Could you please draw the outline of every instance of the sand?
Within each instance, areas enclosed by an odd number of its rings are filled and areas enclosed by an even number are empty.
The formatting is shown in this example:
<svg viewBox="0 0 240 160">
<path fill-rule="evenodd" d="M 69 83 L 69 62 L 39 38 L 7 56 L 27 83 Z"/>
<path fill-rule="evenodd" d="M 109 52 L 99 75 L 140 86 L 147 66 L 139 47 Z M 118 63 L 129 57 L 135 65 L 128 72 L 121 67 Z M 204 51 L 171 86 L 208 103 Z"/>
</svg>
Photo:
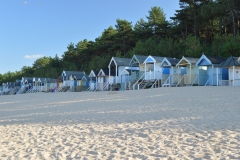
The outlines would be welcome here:
<svg viewBox="0 0 240 160">
<path fill-rule="evenodd" d="M 240 159 L 240 87 L 172 87 L 134 91 L 107 92 L 51 93 L 38 93 L 8 96 L 0 96 L 0 160 L 11 159 L 88 159 L 164 159 L 169 160 L 174 159 Z"/>
</svg>

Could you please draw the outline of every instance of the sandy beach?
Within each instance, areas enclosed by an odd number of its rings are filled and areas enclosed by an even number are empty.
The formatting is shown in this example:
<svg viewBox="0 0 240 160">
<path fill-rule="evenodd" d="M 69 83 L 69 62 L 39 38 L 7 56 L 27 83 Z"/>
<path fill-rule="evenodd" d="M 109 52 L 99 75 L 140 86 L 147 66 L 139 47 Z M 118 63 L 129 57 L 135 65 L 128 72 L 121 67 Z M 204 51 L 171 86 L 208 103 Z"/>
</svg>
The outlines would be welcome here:
<svg viewBox="0 0 240 160">
<path fill-rule="evenodd" d="M 240 159 L 240 87 L 211 87 L 176 87 L 131 91 L 109 92 L 83 92 L 51 93 L 38 93 L 7 96 L 0 96 L 0 160 L 15 159 L 44 159 L 48 160 L 57 159 L 157 159 L 166 160 L 177 159 L 192 159 L 196 160 L 207 159 L 221 160 L 228 159 Z"/>
</svg>

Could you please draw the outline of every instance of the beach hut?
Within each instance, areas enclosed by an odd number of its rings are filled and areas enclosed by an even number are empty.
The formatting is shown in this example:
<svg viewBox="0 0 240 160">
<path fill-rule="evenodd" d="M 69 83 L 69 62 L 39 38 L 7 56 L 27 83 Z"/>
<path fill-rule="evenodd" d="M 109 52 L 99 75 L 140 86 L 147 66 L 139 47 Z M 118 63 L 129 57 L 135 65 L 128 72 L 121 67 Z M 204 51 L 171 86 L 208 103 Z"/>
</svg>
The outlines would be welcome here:
<svg viewBox="0 0 240 160">
<path fill-rule="evenodd" d="M 89 86 L 89 83 L 90 79 L 88 75 L 83 75 L 82 80 L 82 86 L 87 87 Z"/>
<path fill-rule="evenodd" d="M 227 68 L 228 70 L 229 79 L 227 80 L 219 80 L 219 84 L 216 85 L 225 86 L 240 86 L 240 57 L 231 57 L 233 56 L 230 57 L 216 67 L 223 68 Z"/>
<path fill-rule="evenodd" d="M 122 76 L 121 74 L 124 69 L 129 69 L 133 68 L 134 70 L 139 69 L 139 68 L 132 65 L 131 67 L 129 66 L 131 59 L 126 58 L 112 57 L 108 66 L 109 70 L 109 83 L 112 84 L 122 83 L 122 78 L 123 74 Z M 112 72 L 115 71 L 115 73 L 113 76 Z M 127 76 L 129 75 L 124 75 L 126 76 Z"/>
<path fill-rule="evenodd" d="M 134 82 L 135 82 L 141 78 L 142 78 L 145 72 L 144 65 L 145 67 L 144 62 L 147 58 L 149 56 L 139 55 L 134 55 L 131 60 L 129 64 L 129 65 L 132 69 L 132 67 L 137 67 L 140 69 L 138 70 L 131 70 L 131 81 Z"/>
<path fill-rule="evenodd" d="M 33 85 L 33 77 L 22 77 L 22 81 L 23 87 L 27 88 L 25 89 L 27 90 L 32 89 Z"/>
<path fill-rule="evenodd" d="M 44 87 L 43 91 L 46 92 L 55 92 L 58 88 L 59 86 L 58 79 L 48 78 L 41 78 L 41 80 L 44 84 L 43 89 Z"/>
<path fill-rule="evenodd" d="M 178 67 L 176 66 L 177 64 L 180 60 L 180 59 L 165 57 L 160 64 L 160 67 L 162 67 L 162 74 L 163 72 L 162 77 L 162 86 L 168 86 L 170 87 L 173 81 L 178 75 Z"/>
<path fill-rule="evenodd" d="M 81 82 L 78 83 L 79 80 L 81 80 L 83 75 L 85 75 L 85 72 L 83 71 L 63 71 L 61 77 L 62 75 L 63 82 L 63 86 L 69 86 L 71 87 L 81 85 Z"/>
<path fill-rule="evenodd" d="M 143 79 L 148 80 L 156 80 L 156 79 L 158 80 L 162 78 L 162 67 L 160 67 L 160 64 L 164 58 L 165 57 L 151 56 L 149 55 L 145 60 L 143 64 L 144 64 L 144 72 L 145 78 Z"/>
<path fill-rule="evenodd" d="M 96 89 L 98 90 L 102 90 L 100 91 L 104 90 L 108 90 L 109 88 L 109 83 L 110 85 L 109 81 L 111 81 L 111 78 L 109 78 L 113 76 L 114 77 L 116 72 L 113 70 L 112 69 L 111 73 L 109 73 L 109 69 L 100 69 L 100 70 L 97 75 L 97 82 L 96 87 L 97 85 Z"/>
<path fill-rule="evenodd" d="M 163 58 L 164 57 L 151 56 L 147 56 L 143 62 L 141 67 L 141 63 L 139 63 L 140 67 L 139 65 L 140 70 L 144 70 L 143 74 L 141 74 L 137 80 L 134 80 L 130 86 L 130 89 L 141 89 L 152 88 L 152 86 L 160 86 L 160 82 L 162 77 L 162 68 L 158 65 L 162 62 Z M 135 56 L 132 62 L 134 62 L 134 60 L 137 64 L 136 58 L 138 57 L 136 56 Z"/>
<path fill-rule="evenodd" d="M 91 71 L 88 77 L 89 77 L 89 89 L 87 90 L 91 91 L 96 89 L 95 88 L 97 83 L 97 78 L 98 72 L 93 70 L 91 70 Z"/>
<path fill-rule="evenodd" d="M 217 66 L 221 63 L 227 59 L 222 57 L 211 56 L 205 55 L 203 54 L 199 59 L 195 65 L 199 67 L 198 74 L 198 85 L 205 85 L 203 86 L 210 85 L 217 85 L 217 81 L 220 80 L 222 80 L 222 78 L 227 76 L 225 70 L 228 68 L 219 68 L 215 66 Z"/>
<path fill-rule="evenodd" d="M 198 85 L 198 66 L 196 66 L 196 64 L 199 59 L 199 58 L 184 57 L 183 55 L 182 59 L 175 65 L 178 67 L 178 77 L 176 78 L 175 79 L 173 83 L 175 83 L 176 80 L 177 82 L 176 86 L 183 86 L 181 85 L 189 86 Z"/>
</svg>

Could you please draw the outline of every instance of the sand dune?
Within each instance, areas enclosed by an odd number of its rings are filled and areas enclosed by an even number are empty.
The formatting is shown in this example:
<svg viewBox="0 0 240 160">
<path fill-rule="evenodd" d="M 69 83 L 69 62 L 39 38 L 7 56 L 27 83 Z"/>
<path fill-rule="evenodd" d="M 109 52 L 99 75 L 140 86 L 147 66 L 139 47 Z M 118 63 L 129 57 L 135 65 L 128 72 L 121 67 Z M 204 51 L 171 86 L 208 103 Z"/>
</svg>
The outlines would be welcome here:
<svg viewBox="0 0 240 160">
<path fill-rule="evenodd" d="M 39 93 L 0 97 L 0 159 L 167 159 L 240 159 L 240 88 L 236 87 L 174 87 L 170 88 L 164 88 L 134 91 L 113 92 L 47 93 Z"/>
</svg>

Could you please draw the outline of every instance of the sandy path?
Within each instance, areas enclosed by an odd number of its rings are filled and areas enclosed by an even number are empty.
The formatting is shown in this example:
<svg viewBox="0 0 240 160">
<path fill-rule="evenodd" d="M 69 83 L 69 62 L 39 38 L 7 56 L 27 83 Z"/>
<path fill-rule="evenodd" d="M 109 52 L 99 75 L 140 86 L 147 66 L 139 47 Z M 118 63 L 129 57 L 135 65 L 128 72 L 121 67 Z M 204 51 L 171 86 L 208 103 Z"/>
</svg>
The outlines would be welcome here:
<svg viewBox="0 0 240 160">
<path fill-rule="evenodd" d="M 101 159 L 240 159 L 240 88 L 236 87 L 187 87 L 177 88 L 174 87 L 135 91 L 113 92 L 89 93 L 85 92 L 79 93 L 44 93 L 28 94 L 13 96 L 0 96 L 0 159 Z"/>
</svg>

